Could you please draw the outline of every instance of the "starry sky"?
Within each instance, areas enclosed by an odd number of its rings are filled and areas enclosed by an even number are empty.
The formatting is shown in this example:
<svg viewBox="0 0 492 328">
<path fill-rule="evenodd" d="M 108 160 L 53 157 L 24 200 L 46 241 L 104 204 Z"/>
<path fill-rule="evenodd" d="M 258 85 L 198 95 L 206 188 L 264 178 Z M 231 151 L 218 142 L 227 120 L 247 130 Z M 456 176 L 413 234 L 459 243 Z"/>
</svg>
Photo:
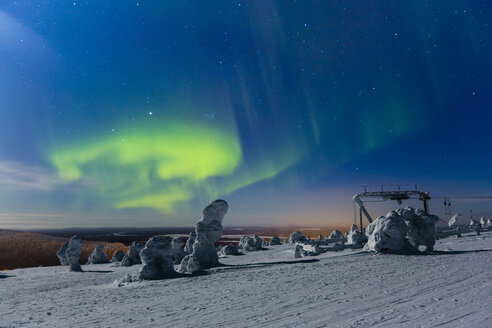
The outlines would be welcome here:
<svg viewBox="0 0 492 328">
<path fill-rule="evenodd" d="M 118 226 L 172 226 L 193 224 L 206 203 L 219 197 L 228 200 L 231 209 L 224 223 L 232 225 L 319 225 L 351 224 L 353 217 L 351 195 L 361 191 L 360 185 L 391 184 L 421 184 L 434 195 L 492 195 L 492 44 L 491 31 L 492 5 L 486 1 L 138 1 L 25 1 L 1 1 L 0 7 L 0 228 L 40 228 Z M 457 202 L 452 210 L 491 214 L 491 202 Z M 442 200 L 431 201 L 431 212 L 443 216 Z"/>
</svg>

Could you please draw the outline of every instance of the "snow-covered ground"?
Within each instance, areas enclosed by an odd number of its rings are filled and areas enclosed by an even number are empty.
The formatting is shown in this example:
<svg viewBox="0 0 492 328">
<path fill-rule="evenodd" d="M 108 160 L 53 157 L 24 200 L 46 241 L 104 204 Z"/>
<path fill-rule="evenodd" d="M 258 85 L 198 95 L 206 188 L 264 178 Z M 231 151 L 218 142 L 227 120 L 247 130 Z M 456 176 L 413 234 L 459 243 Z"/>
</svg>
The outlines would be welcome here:
<svg viewBox="0 0 492 328">
<path fill-rule="evenodd" d="M 352 250 L 324 253 L 316 257 L 293 259 L 293 245 L 274 246 L 265 251 L 253 252 L 243 256 L 219 258 L 226 266 L 209 270 L 207 275 L 126 284 L 121 286 L 114 282 L 128 273 L 136 273 L 141 266 L 118 267 L 113 264 L 83 265 L 84 273 L 68 272 L 67 266 L 19 269 L 0 274 L 0 327 L 249 327 L 396 327 L 492 327 L 492 232 L 476 236 L 453 237 L 437 241 L 434 255 L 378 255 Z"/>
</svg>

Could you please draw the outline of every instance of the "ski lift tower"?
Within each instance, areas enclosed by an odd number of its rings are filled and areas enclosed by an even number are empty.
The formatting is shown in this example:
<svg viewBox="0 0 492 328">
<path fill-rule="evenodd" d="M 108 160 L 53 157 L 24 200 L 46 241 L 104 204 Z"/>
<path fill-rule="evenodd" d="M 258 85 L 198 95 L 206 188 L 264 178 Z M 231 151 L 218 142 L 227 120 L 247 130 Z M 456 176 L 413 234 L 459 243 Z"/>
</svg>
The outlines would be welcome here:
<svg viewBox="0 0 492 328">
<path fill-rule="evenodd" d="M 425 213 L 429 213 L 429 208 L 428 201 L 431 199 L 428 191 L 420 191 L 417 184 L 414 185 L 389 185 L 371 186 L 363 185 L 364 192 L 357 194 L 353 196 L 354 214 L 354 223 L 355 225 L 357 220 L 356 209 L 356 204 L 359 208 L 360 228 L 362 232 L 363 224 L 363 214 L 370 223 L 374 221 L 364 205 L 364 202 L 380 202 L 390 200 L 396 200 L 401 205 L 403 200 L 414 199 L 422 200 Z"/>
</svg>

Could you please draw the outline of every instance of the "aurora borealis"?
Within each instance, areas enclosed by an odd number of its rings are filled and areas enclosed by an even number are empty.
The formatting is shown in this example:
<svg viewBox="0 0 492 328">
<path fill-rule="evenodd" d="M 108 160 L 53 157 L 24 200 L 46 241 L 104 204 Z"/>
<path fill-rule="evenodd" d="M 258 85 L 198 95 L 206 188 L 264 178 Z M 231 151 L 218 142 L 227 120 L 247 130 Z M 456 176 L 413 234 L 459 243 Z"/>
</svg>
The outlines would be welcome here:
<svg viewBox="0 0 492 328">
<path fill-rule="evenodd" d="M 351 197 L 364 184 L 424 183 L 433 194 L 492 194 L 491 100 L 492 76 L 491 4 L 482 1 L 356 2 L 264 1 L 161 1 L 84 1 L 56 2 L 34 1 L 4 1 L 0 5 L 0 227 L 128 226 L 191 225 L 205 203 L 221 197 L 230 203 L 230 224 L 241 225 L 259 224 L 277 225 L 298 223 L 326 225 L 352 221 Z M 477 213 L 489 214 L 485 204 L 476 204 Z M 438 202 L 430 206 L 440 215 Z"/>
<path fill-rule="evenodd" d="M 203 196 L 202 201 L 216 198 L 220 195 L 231 193 L 254 182 L 273 177 L 293 163 L 280 161 L 274 166 L 267 167 L 258 163 L 254 164 L 256 169 L 247 176 L 242 175 L 240 165 L 243 161 L 241 146 L 237 136 L 233 134 L 227 134 L 216 128 L 202 127 L 196 124 L 192 125 L 178 124 L 169 125 L 164 123 L 147 123 L 145 128 L 103 137 L 94 137 L 92 142 L 82 143 L 77 146 L 70 145 L 64 150 L 54 151 L 50 158 L 60 177 L 67 182 L 88 179 L 88 183 L 99 189 L 99 193 L 109 199 L 114 199 L 111 206 L 117 209 L 128 208 L 150 208 L 157 209 L 166 214 L 176 212 L 175 206 L 199 196 Z M 234 176 L 224 180 L 219 178 Z"/>
</svg>

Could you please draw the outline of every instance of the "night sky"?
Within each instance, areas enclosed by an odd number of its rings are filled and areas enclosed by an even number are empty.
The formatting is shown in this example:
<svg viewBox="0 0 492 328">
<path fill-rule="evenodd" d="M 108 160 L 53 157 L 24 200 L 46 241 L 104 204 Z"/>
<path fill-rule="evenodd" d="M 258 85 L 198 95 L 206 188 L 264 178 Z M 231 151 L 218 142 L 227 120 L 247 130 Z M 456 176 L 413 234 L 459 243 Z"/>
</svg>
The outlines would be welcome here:
<svg viewBox="0 0 492 328">
<path fill-rule="evenodd" d="M 424 184 L 432 195 L 492 195 L 492 3 L 483 1 L 50 1 L 1 1 L 0 6 L 0 228 L 188 225 L 195 222 L 203 205 L 216 198 L 226 199 L 231 207 L 225 225 L 326 225 L 351 223 L 353 216 L 351 198 L 363 184 Z M 491 202 L 456 202 L 452 211 L 491 214 Z M 431 201 L 431 212 L 443 216 L 442 200 Z M 387 204 L 386 211 L 397 204 Z"/>
</svg>

